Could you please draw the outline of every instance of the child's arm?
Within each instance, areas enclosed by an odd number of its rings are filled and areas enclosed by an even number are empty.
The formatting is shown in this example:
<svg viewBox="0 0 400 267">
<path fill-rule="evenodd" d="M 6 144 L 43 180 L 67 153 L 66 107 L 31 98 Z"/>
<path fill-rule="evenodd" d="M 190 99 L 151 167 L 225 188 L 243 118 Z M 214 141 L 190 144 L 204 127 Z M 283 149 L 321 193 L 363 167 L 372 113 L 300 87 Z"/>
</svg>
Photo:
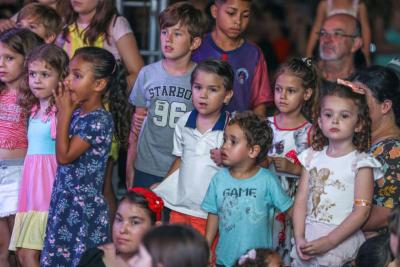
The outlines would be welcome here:
<svg viewBox="0 0 400 267">
<path fill-rule="evenodd" d="M 374 205 L 373 204 L 370 215 L 367 221 L 363 226 L 362 230 L 365 231 L 375 231 L 377 230 L 388 226 L 389 218 L 392 209 L 386 207 Z"/>
<path fill-rule="evenodd" d="M 315 21 L 312 27 L 307 44 L 306 49 L 306 57 L 312 57 L 314 48 L 318 41 L 318 36 L 317 32 L 320 31 L 321 27 L 326 16 L 327 9 L 327 5 L 326 1 L 320 1 L 320 3 L 318 4 Z"/>
<path fill-rule="evenodd" d="M 141 107 L 136 107 L 134 113 L 132 117 L 131 125 L 130 129 L 131 129 L 129 137 L 129 144 L 127 153 L 126 170 L 126 184 L 127 188 L 133 187 L 134 175 L 134 165 L 136 157 L 138 137 L 144 120 L 147 114 L 147 108 Z"/>
<path fill-rule="evenodd" d="M 179 168 L 181 163 L 181 157 L 177 156 L 176 158 L 171 165 L 171 166 L 166 175 L 167 178 L 169 176 Z"/>
<path fill-rule="evenodd" d="M 304 245 L 301 249 L 303 253 L 310 255 L 320 255 L 330 250 L 338 245 L 358 230 L 359 230 L 367 219 L 369 215 L 371 207 L 370 206 L 354 205 L 353 211 L 349 215 L 340 225 L 328 234 L 328 235 L 312 241 Z M 373 176 L 371 168 L 360 168 L 355 179 L 355 188 L 354 199 L 364 201 L 370 205 L 372 200 L 373 192 Z"/>
<path fill-rule="evenodd" d="M 371 31 L 368 18 L 368 14 L 366 4 L 362 1 L 359 5 L 359 19 L 361 27 L 361 35 L 363 42 L 363 52 L 366 59 L 366 62 L 368 66 L 371 64 L 370 46 L 371 40 Z"/>
<path fill-rule="evenodd" d="M 218 227 L 219 221 L 218 215 L 210 213 L 208 213 L 206 229 L 206 234 L 205 236 L 210 248 L 211 248 L 218 231 Z"/>
<path fill-rule="evenodd" d="M 272 157 L 272 162 L 274 163 L 275 169 L 279 172 L 283 172 L 293 174 L 299 176 L 301 175 L 302 171 L 302 166 L 291 162 L 287 159 L 283 157 Z"/>
<path fill-rule="evenodd" d="M 307 170 L 303 168 L 298 187 L 293 208 L 293 225 L 296 250 L 299 257 L 304 260 L 307 260 L 311 258 L 310 256 L 303 254 L 301 247 L 308 242 L 305 239 L 305 222 L 307 207 L 307 202 L 309 190 L 309 174 Z"/>
<path fill-rule="evenodd" d="M 136 40 L 133 33 L 129 33 L 120 38 L 116 43 L 118 51 L 124 64 L 126 68 L 128 73 L 127 77 L 128 85 L 128 90 L 131 89 L 135 81 L 140 70 L 144 64 L 143 60 L 139 53 L 139 51 Z"/>
<path fill-rule="evenodd" d="M 91 145 L 77 136 L 69 137 L 69 128 L 73 112 L 77 106 L 71 99 L 69 91 L 66 90 L 64 86 L 60 84 L 57 92 L 53 91 L 58 112 L 57 113 L 57 124 L 56 147 L 56 157 L 59 164 L 66 164 L 70 163 L 76 159 L 86 151 Z"/>
</svg>

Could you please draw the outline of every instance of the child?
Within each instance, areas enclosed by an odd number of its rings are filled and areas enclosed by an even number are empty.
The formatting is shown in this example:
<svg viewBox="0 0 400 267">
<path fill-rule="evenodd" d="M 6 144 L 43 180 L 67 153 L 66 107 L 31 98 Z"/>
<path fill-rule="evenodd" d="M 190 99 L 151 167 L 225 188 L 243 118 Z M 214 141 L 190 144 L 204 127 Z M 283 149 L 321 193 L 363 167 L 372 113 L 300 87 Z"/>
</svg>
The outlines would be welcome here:
<svg viewBox="0 0 400 267">
<path fill-rule="evenodd" d="M 309 121 L 316 93 L 318 89 L 317 84 L 318 78 L 316 69 L 309 59 L 302 59 L 294 58 L 280 66 L 276 74 L 275 91 L 274 98 L 278 113 L 268 119 L 273 130 L 273 144 L 268 154 L 270 163 L 271 170 L 276 172 L 285 191 L 293 200 L 294 198 L 302 168 L 298 161 L 297 156 L 310 145 L 310 134 L 312 125 Z M 273 237 L 274 247 L 277 247 L 279 252 L 283 259 L 285 266 L 290 266 L 290 258 L 292 230 L 291 220 L 285 218 L 284 213 L 276 213 L 272 222 L 274 226 Z"/>
<path fill-rule="evenodd" d="M 228 120 L 229 116 L 224 110 L 224 106 L 229 102 L 232 96 L 233 72 L 229 63 L 217 60 L 207 60 L 199 63 L 193 72 L 191 80 L 194 110 L 187 113 L 178 120 L 175 128 L 173 153 L 176 157 L 167 175 L 168 176 L 178 169 L 180 173 L 166 178 L 159 186 L 154 189 L 164 200 L 167 207 L 171 209 L 169 223 L 182 223 L 189 224 L 204 235 L 206 230 L 206 223 L 207 213 L 202 210 L 200 206 L 212 178 L 219 169 L 210 156 L 210 151 L 221 146 L 223 137 L 223 131 Z"/>
<path fill-rule="evenodd" d="M 52 193 L 45 240 L 41 258 L 41 266 L 76 266 L 84 250 L 106 243 L 110 241 L 109 230 L 108 210 L 102 194 L 105 167 L 110 149 L 113 125 L 112 115 L 103 109 L 103 96 L 109 96 L 109 94 L 120 94 L 126 91 L 120 80 L 125 78 L 119 74 L 122 70 L 112 54 L 104 49 L 93 47 L 85 47 L 77 50 L 69 66 L 69 73 L 64 86 L 60 86 L 55 93 L 56 106 L 58 110 L 57 119 L 56 157 L 59 164 Z"/>
<path fill-rule="evenodd" d="M 136 41 L 128 21 L 122 16 L 118 15 L 115 5 L 115 1 L 105 0 L 90 0 L 80 1 L 70 0 L 70 13 L 68 10 L 65 20 L 66 25 L 60 37 L 56 43 L 65 50 L 70 57 L 74 54 L 75 50 L 81 47 L 92 46 L 103 48 L 111 52 L 117 60 L 122 60 L 128 73 L 128 85 L 132 86 L 140 69 L 143 65 L 143 61 L 139 53 Z"/>
<path fill-rule="evenodd" d="M 18 104 L 17 100 L 20 96 L 20 83 L 23 78 L 25 56 L 35 47 L 42 44 L 43 40 L 38 36 L 32 32 L 26 29 L 19 29 L 13 28 L 1 33 L 0 36 L 0 167 L 0 266 L 9 266 L 8 261 L 8 249 L 11 233 L 13 228 L 14 216 L 17 210 L 18 194 L 22 168 L 27 149 L 26 124 L 26 119 L 27 115 L 23 108 Z"/>
<path fill-rule="evenodd" d="M 58 86 L 59 82 L 64 80 L 68 71 L 68 57 L 62 49 L 52 45 L 42 45 L 32 50 L 26 61 L 29 88 L 25 88 L 24 96 L 20 104 L 30 111 L 30 115 L 28 131 L 28 149 L 24 164 L 18 200 L 18 207 L 9 250 L 18 250 L 17 255 L 22 266 L 39 266 L 39 257 L 43 244 L 51 193 L 57 167 L 57 163 L 55 155 L 55 133 L 56 128 L 54 99 L 52 93 Z"/>
<path fill-rule="evenodd" d="M 370 144 L 370 121 L 366 101 L 363 94 L 358 91 L 353 92 L 351 88 L 334 84 L 332 88 L 328 89 L 322 97 L 320 107 L 317 113 L 318 120 L 314 123 L 315 129 L 312 146 L 299 155 L 299 160 L 304 167 L 295 200 L 293 218 L 295 243 L 290 256 L 294 258 L 292 266 L 340 266 L 354 259 L 358 249 L 365 240 L 360 228 L 369 216 L 373 191 L 373 177 L 380 178 L 381 174 L 379 162 L 365 152 Z"/>
<path fill-rule="evenodd" d="M 108 244 L 95 248 L 90 249 L 83 254 L 78 266 L 82 267 L 97 266 L 130 266 L 129 262 L 133 260 L 137 254 L 142 237 L 150 230 L 161 223 L 161 213 L 163 209 L 163 200 L 151 191 L 144 188 L 130 188 L 122 198 L 119 204 L 115 220 L 112 227 L 113 237 L 113 243 Z"/>
<path fill-rule="evenodd" d="M 279 267 L 283 266 L 279 254 L 273 250 L 269 249 L 251 249 L 245 254 L 239 257 L 238 261 L 235 265 L 235 267 Z"/>
<path fill-rule="evenodd" d="M 179 2 L 170 6 L 159 14 L 161 48 L 165 59 L 142 68 L 131 94 L 130 99 L 135 108 L 135 112 L 131 126 L 132 130 L 128 152 L 127 165 L 127 185 L 131 186 L 133 179 L 133 168 L 135 177 L 134 186 L 147 187 L 162 180 L 166 175 L 175 158 L 171 153 L 173 146 L 173 132 L 178 119 L 185 113 L 192 110 L 192 91 L 190 85 L 190 76 L 196 64 L 190 60 L 192 52 L 200 45 L 204 22 L 202 13 L 187 2 Z M 136 162 L 136 137 L 141 131 L 139 136 Z M 147 114 L 142 127 L 140 118 L 144 117 Z"/>
<path fill-rule="evenodd" d="M 248 25 L 251 13 L 251 0 L 217 0 L 211 7 L 211 12 L 216 24 L 213 31 L 205 36 L 202 44 L 192 57 L 194 61 L 199 62 L 203 60 L 212 58 L 224 60 L 230 63 L 234 72 L 234 95 L 230 103 L 227 108 L 228 112 L 239 111 L 252 110 L 261 115 L 266 115 L 266 102 L 273 103 L 273 95 L 269 83 L 267 67 L 264 57 L 259 47 L 254 44 L 247 41 L 243 38 L 243 33 L 246 29 Z"/>
<path fill-rule="evenodd" d="M 306 57 L 312 57 L 314 48 L 318 41 L 318 34 L 320 30 L 324 20 L 328 17 L 337 14 L 347 14 L 352 16 L 356 18 L 360 21 L 361 31 L 361 35 L 363 42 L 363 52 L 367 65 L 371 64 L 370 46 L 371 42 L 371 31 L 369 23 L 366 3 L 364 1 L 354 0 L 321 0 L 318 5 L 317 12 L 314 24 L 312 27 L 306 49 Z"/>
<path fill-rule="evenodd" d="M 228 124 L 224 133 L 224 142 L 221 148 L 222 163 L 229 168 L 223 168 L 213 177 L 201 207 L 208 212 L 206 235 L 207 241 L 212 244 L 218 230 L 220 236 L 216 251 L 217 261 L 217 266 L 233 266 L 235 260 L 252 248 L 267 248 L 272 247 L 272 240 L 270 226 L 267 221 L 273 213 L 274 206 L 283 212 L 289 209 L 293 202 L 290 197 L 285 194 L 276 176 L 268 170 L 257 166 L 266 156 L 271 145 L 273 136 L 272 130 L 268 124 L 260 117 L 251 112 L 237 114 Z"/>
<path fill-rule="evenodd" d="M 61 18 L 55 10 L 49 6 L 37 3 L 31 3 L 22 8 L 17 17 L 17 26 L 20 27 L 27 28 L 37 34 L 44 39 L 46 43 L 54 43 L 58 34 L 61 32 L 62 24 Z"/>
<path fill-rule="evenodd" d="M 207 267 L 208 266 L 209 249 L 206 240 L 196 231 L 184 225 L 162 225 L 151 230 L 143 237 L 142 244 L 140 245 L 138 254 L 135 261 L 132 262 L 132 266 L 149 267 L 157 266 L 170 267 L 187 266 L 194 267 Z"/>
</svg>

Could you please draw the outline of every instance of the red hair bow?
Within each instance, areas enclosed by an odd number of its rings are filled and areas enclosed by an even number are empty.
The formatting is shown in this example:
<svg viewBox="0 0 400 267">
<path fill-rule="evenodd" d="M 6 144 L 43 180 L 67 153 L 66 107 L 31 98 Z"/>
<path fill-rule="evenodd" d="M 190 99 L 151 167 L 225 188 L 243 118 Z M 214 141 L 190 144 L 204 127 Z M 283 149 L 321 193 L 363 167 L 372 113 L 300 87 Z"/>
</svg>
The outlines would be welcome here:
<svg viewBox="0 0 400 267">
<path fill-rule="evenodd" d="M 156 214 L 156 220 L 159 221 L 161 220 L 161 213 L 163 209 L 164 205 L 164 204 L 163 200 L 152 191 L 148 189 L 140 187 L 133 187 L 135 188 L 130 188 L 129 191 L 134 192 L 144 197 L 148 202 L 148 208 L 153 212 Z"/>
</svg>

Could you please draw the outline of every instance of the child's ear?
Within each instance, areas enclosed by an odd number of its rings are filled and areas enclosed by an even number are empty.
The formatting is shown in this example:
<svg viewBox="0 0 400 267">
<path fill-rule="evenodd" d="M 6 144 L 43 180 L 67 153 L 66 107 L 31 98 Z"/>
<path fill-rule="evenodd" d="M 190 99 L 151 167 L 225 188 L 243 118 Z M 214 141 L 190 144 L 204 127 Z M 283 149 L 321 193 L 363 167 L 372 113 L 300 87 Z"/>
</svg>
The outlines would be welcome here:
<svg viewBox="0 0 400 267">
<path fill-rule="evenodd" d="M 202 38 L 200 37 L 194 37 L 191 42 L 190 49 L 192 51 L 196 50 L 201 44 L 202 40 Z"/>
<path fill-rule="evenodd" d="M 223 102 L 225 103 L 223 104 L 227 104 L 225 105 L 229 104 L 230 101 L 233 96 L 234 92 L 233 94 L 233 90 L 228 90 L 230 91 L 227 91 Z"/>
<path fill-rule="evenodd" d="M 392 108 L 393 104 L 391 100 L 384 100 L 382 104 L 381 105 L 381 110 L 382 114 L 386 114 L 392 110 Z"/>
<path fill-rule="evenodd" d="M 51 33 L 47 35 L 44 40 L 46 44 L 52 44 L 55 42 L 57 35 L 55 33 Z"/>
<path fill-rule="evenodd" d="M 211 14 L 214 19 L 216 19 L 217 15 L 218 7 L 217 8 L 216 4 L 213 4 L 210 8 Z"/>
<path fill-rule="evenodd" d="M 307 88 L 305 91 L 304 97 L 304 101 L 308 101 L 311 97 L 313 93 L 313 90 L 311 88 Z"/>
<path fill-rule="evenodd" d="M 259 145 L 255 145 L 253 146 L 252 146 L 249 152 L 249 157 L 253 159 L 257 158 L 257 157 L 259 154 L 261 150 L 261 147 Z"/>
<path fill-rule="evenodd" d="M 107 80 L 105 79 L 97 79 L 96 81 L 95 79 L 95 84 L 94 91 L 97 92 L 102 92 L 105 88 L 107 84 Z"/>
</svg>

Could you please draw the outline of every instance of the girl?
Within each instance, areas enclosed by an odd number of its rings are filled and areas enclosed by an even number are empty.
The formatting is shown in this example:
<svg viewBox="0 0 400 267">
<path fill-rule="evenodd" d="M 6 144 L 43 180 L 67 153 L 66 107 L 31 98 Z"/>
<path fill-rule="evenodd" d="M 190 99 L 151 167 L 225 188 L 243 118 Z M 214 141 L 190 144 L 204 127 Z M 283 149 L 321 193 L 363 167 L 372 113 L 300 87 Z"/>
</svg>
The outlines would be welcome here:
<svg viewBox="0 0 400 267">
<path fill-rule="evenodd" d="M 291 255 L 294 259 L 292 266 L 340 266 L 355 258 L 358 249 L 365 240 L 360 228 L 369 215 L 373 191 L 373 177 L 380 178 L 380 163 L 364 152 L 368 149 L 370 141 L 370 121 L 366 101 L 363 95 L 357 92 L 353 92 L 350 87 L 346 87 L 335 84 L 321 97 L 321 104 L 316 116 L 315 131 L 312 147 L 308 149 L 299 155 L 299 160 L 304 167 L 295 200 L 293 221 L 294 227 L 295 246 L 292 250 Z"/>
<path fill-rule="evenodd" d="M 58 45 L 64 48 L 71 57 L 75 50 L 80 47 L 91 46 L 100 47 L 106 49 L 114 55 L 116 59 L 122 61 L 128 73 L 127 80 L 127 92 L 132 87 L 140 70 L 144 63 L 139 53 L 136 41 L 128 21 L 123 17 L 118 15 L 114 0 L 94 0 L 78 1 L 70 0 L 69 13 L 66 17 L 66 26 L 58 41 Z M 111 181 L 112 176 L 113 164 L 118 158 L 119 146 L 118 142 L 113 142 L 109 161 L 107 163 L 106 174 L 106 178 L 104 186 L 104 193 L 110 208 L 111 214 L 115 213 L 116 206 L 114 194 Z M 132 110 L 120 110 L 126 114 L 130 114 L 122 122 L 129 121 Z M 128 96 L 124 97 L 126 103 L 125 107 L 131 105 L 127 105 Z M 124 142 L 121 143 L 123 149 L 125 145 Z"/>
<path fill-rule="evenodd" d="M 137 253 L 141 240 L 144 234 L 156 225 L 161 223 L 161 214 L 163 207 L 163 201 L 158 196 L 148 189 L 138 187 L 129 189 L 127 193 L 122 198 L 119 204 L 112 230 L 113 234 L 113 243 L 101 246 L 97 248 L 90 249 L 84 253 L 78 266 L 85 267 L 95 266 L 99 267 L 108 266 L 133 266 L 134 257 Z"/>
<path fill-rule="evenodd" d="M 312 27 L 306 49 L 306 57 L 312 57 L 313 55 L 314 48 L 318 41 L 318 34 L 320 30 L 324 20 L 328 17 L 337 14 L 347 14 L 356 18 L 359 20 L 361 27 L 361 35 L 363 42 L 363 49 L 362 49 L 367 65 L 370 65 L 371 61 L 370 51 L 371 35 L 371 31 L 369 23 L 366 3 L 364 1 L 354 0 L 321 0 L 317 8 L 317 13 L 315 19 L 314 25 Z"/>
<path fill-rule="evenodd" d="M 316 69 L 310 59 L 303 59 L 293 58 L 279 67 L 276 76 L 274 100 L 278 111 L 274 116 L 268 118 L 274 134 L 272 147 L 268 153 L 271 170 L 276 172 L 286 193 L 293 199 L 295 194 L 298 183 L 298 179 L 301 173 L 301 168 L 297 156 L 310 145 L 310 134 L 312 125 L 309 121 L 318 87 L 318 77 Z M 286 219 L 284 214 L 277 212 L 274 217 L 273 224 L 273 241 L 284 261 L 285 265 L 290 265 L 290 257 L 292 230 L 291 220 Z"/>
<path fill-rule="evenodd" d="M 13 228 L 14 216 L 17 210 L 18 193 L 22 167 L 27 148 L 26 127 L 26 114 L 22 108 L 16 101 L 20 94 L 19 88 L 21 80 L 23 79 L 23 70 L 25 56 L 36 46 L 44 42 L 41 38 L 27 29 L 17 29 L 13 28 L 0 34 L 0 167 L 0 266 L 8 266 L 8 249 L 11 232 Z"/>
<path fill-rule="evenodd" d="M 159 266 L 168 267 L 186 266 L 195 267 L 208 267 L 209 252 L 209 248 L 205 239 L 196 231 L 194 229 L 184 225 L 164 225 L 155 228 L 150 231 L 144 236 L 137 255 L 132 266 L 149 267 Z"/>
<path fill-rule="evenodd" d="M 213 177 L 201 207 L 208 212 L 206 235 L 207 241 L 212 244 L 218 230 L 220 237 L 216 248 L 217 265 L 232 266 L 236 260 L 250 249 L 255 247 L 262 248 L 272 247 L 272 240 L 269 221 L 275 207 L 282 211 L 286 211 L 291 207 L 293 202 L 291 198 L 285 194 L 276 176 L 268 170 L 259 167 L 258 164 L 265 158 L 272 143 L 272 131 L 268 124 L 252 112 L 237 114 L 228 124 L 224 133 L 224 142 L 221 148 L 222 163 L 228 167 L 221 170 Z"/>
<path fill-rule="evenodd" d="M 235 265 L 235 267 L 279 267 L 283 266 L 282 263 L 281 259 L 279 255 L 276 251 L 269 249 L 251 249 L 245 254 L 241 256 L 240 257 Z"/>
<path fill-rule="evenodd" d="M 84 250 L 109 242 L 109 235 L 108 210 L 102 194 L 105 166 L 110 149 L 113 123 L 112 115 L 103 109 L 103 95 L 110 99 L 112 95 L 124 93 L 126 89 L 120 81 L 125 79 L 122 71 L 111 53 L 103 49 L 94 47 L 85 47 L 77 50 L 69 66 L 69 73 L 64 86 L 60 86 L 54 94 L 58 111 L 57 118 L 56 156 L 59 164 L 51 198 L 48 223 L 46 231 L 46 236 L 41 257 L 41 266 L 76 266 Z"/>
<path fill-rule="evenodd" d="M 144 63 L 139 53 L 136 41 L 131 29 L 128 21 L 123 17 L 118 15 L 114 1 L 108 0 L 94 0 L 78 1 L 70 0 L 69 13 L 66 17 L 66 26 L 58 42 L 59 45 L 65 49 L 69 56 L 73 55 L 77 48 L 87 46 L 92 46 L 104 48 L 112 53 L 117 60 L 121 59 L 125 66 L 128 72 L 128 77 L 127 77 L 129 88 L 132 86 L 140 69 Z"/>
<path fill-rule="evenodd" d="M 55 132 L 56 128 L 54 98 L 51 93 L 58 87 L 58 83 L 66 78 L 69 58 L 62 49 L 52 45 L 41 45 L 31 52 L 26 61 L 29 87 L 24 88 L 23 97 L 20 102 L 21 106 L 30 111 L 30 115 L 28 131 L 28 150 L 22 173 L 22 181 L 19 193 L 17 213 L 9 250 L 17 250 L 18 257 L 22 266 L 39 266 L 39 255 L 42 248 L 46 225 L 51 193 L 57 166 L 55 154 Z"/>
</svg>

